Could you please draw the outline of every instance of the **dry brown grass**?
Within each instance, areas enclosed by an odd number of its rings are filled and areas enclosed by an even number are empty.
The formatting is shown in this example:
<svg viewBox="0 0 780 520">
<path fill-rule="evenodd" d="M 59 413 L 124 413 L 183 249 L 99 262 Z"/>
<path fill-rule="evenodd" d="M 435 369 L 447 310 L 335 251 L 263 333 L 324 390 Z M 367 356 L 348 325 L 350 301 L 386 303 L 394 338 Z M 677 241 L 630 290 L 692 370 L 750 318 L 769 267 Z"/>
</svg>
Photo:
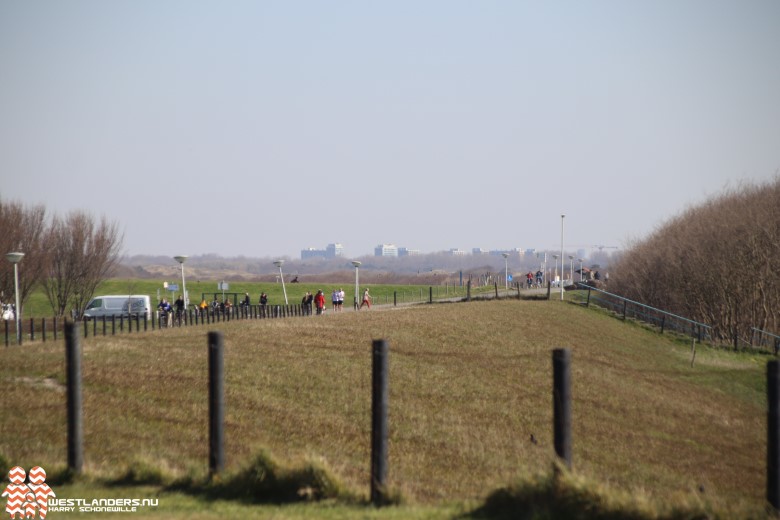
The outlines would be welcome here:
<svg viewBox="0 0 780 520">
<path fill-rule="evenodd" d="M 441 305 L 304 318 L 220 324 L 225 334 L 227 456 L 230 470 L 237 470 L 262 449 L 285 461 L 321 460 L 351 489 L 367 493 L 369 464 L 371 339 L 384 338 L 390 342 L 390 485 L 411 500 L 425 503 L 479 499 L 524 475 L 548 472 L 554 457 L 552 445 L 551 349 L 566 346 L 573 348 L 574 471 L 610 487 L 663 500 L 675 495 L 761 507 L 765 488 L 765 403 L 763 393 L 763 359 L 700 348 L 692 369 L 686 345 L 588 310 L 557 302 L 500 301 Z M 208 463 L 206 327 L 83 340 L 85 447 L 86 471 L 112 476 L 140 460 L 175 474 L 203 474 Z M 0 350 L 0 389 L 4 403 L 0 416 L 0 453 L 12 464 L 53 467 L 65 464 L 65 396 L 45 378 L 64 382 L 63 344 L 48 343 Z"/>
</svg>

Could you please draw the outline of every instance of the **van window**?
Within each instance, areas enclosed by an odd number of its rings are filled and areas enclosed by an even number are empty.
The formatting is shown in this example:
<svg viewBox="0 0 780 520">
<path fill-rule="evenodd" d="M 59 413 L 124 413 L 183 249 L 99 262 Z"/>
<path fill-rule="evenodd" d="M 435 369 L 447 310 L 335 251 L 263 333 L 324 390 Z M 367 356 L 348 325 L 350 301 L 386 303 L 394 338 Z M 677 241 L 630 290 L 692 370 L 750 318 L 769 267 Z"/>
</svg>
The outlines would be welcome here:
<svg viewBox="0 0 780 520">
<path fill-rule="evenodd" d="M 101 308 L 102 306 L 102 299 L 93 299 L 92 301 L 87 308 L 87 310 L 97 308 Z"/>
</svg>

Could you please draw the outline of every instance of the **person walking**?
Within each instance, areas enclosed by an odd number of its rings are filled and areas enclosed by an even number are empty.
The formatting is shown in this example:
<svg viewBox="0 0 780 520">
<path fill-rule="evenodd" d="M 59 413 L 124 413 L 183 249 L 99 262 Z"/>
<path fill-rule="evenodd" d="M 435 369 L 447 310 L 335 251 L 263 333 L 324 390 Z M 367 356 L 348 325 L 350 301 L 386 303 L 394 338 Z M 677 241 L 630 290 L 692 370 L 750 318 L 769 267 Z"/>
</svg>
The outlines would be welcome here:
<svg viewBox="0 0 780 520">
<path fill-rule="evenodd" d="M 364 305 L 366 305 L 370 311 L 371 305 L 371 297 L 369 293 L 369 287 L 364 290 L 362 301 L 360 305 L 359 310 L 363 308 Z"/>
<path fill-rule="evenodd" d="M 334 312 L 338 312 L 339 308 L 339 307 L 338 303 L 339 293 L 338 289 L 334 289 L 331 295 L 332 304 Z"/>
<path fill-rule="evenodd" d="M 322 290 L 319 290 L 314 298 L 314 303 L 316 307 L 316 311 L 317 315 L 321 315 L 324 311 L 325 307 L 325 299 L 324 294 Z"/>
</svg>

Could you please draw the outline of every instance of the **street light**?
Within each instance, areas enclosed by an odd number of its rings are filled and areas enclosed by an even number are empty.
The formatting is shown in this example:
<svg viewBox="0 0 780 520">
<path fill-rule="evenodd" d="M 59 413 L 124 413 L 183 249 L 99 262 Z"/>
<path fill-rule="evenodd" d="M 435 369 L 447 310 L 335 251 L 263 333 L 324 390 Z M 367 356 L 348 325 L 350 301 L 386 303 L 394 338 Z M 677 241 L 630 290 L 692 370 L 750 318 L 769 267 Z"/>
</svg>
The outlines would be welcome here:
<svg viewBox="0 0 780 520">
<path fill-rule="evenodd" d="M 356 260 L 351 262 L 355 269 L 355 287 L 354 306 L 357 311 L 358 308 L 359 284 L 359 267 L 361 264 L 361 262 Z"/>
<path fill-rule="evenodd" d="M 558 268 L 557 259 L 560 257 L 556 253 L 553 257 L 555 261 L 555 268 L 554 275 L 552 280 L 556 282 L 557 283 L 559 283 L 558 274 Z"/>
<path fill-rule="evenodd" d="M 565 214 L 561 214 L 561 278 L 563 277 L 563 273 L 564 265 L 563 267 L 564 257 L 564 228 Z M 560 288 L 560 293 L 561 301 L 565 300 L 564 299 L 564 289 L 562 282 Z"/>
<path fill-rule="evenodd" d="M 180 255 L 173 258 L 181 264 L 182 291 L 184 303 L 185 303 L 185 308 L 189 305 L 186 288 L 184 269 L 184 262 L 188 259 L 188 255 Z"/>
<path fill-rule="evenodd" d="M 285 301 L 285 305 L 288 305 L 288 300 L 282 272 L 282 266 L 284 262 L 283 260 L 277 260 L 273 262 L 279 269 L 280 276 L 283 288 L 283 290 Z"/>
<path fill-rule="evenodd" d="M 573 257 L 574 259 L 573 255 L 569 255 L 570 263 L 570 276 L 569 280 L 573 285 Z"/>
<path fill-rule="evenodd" d="M 17 345 L 22 345 L 21 323 L 21 319 L 20 315 L 21 311 L 19 290 L 18 273 L 18 264 L 24 256 L 25 253 L 17 252 L 6 253 L 6 259 L 14 265 L 14 276 L 15 298 L 15 310 Z"/>
<path fill-rule="evenodd" d="M 504 257 L 505 261 L 505 291 L 508 291 L 508 259 L 509 253 L 504 252 L 502 255 Z"/>
</svg>

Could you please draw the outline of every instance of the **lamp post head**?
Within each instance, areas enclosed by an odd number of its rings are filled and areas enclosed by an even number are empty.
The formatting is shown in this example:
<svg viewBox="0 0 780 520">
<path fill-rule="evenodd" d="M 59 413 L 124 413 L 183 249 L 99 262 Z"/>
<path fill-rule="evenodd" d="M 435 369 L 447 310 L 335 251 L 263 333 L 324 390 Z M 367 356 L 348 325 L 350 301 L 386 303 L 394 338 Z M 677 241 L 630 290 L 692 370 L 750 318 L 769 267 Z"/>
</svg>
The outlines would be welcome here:
<svg viewBox="0 0 780 520">
<path fill-rule="evenodd" d="M 361 265 L 361 262 L 356 260 L 351 262 L 353 266 L 357 268 L 358 267 Z"/>
<path fill-rule="evenodd" d="M 281 267 L 284 263 L 284 260 L 277 260 L 273 262 L 273 264 L 281 269 Z"/>
<path fill-rule="evenodd" d="M 509 253 L 504 252 L 503 254 L 502 252 L 502 256 L 506 259 L 507 257 L 508 259 Z"/>
<path fill-rule="evenodd" d="M 186 255 L 178 255 L 180 256 L 175 256 L 174 259 L 175 260 L 181 264 L 183 264 L 188 258 L 188 256 Z"/>
<path fill-rule="evenodd" d="M 6 258 L 10 263 L 15 264 L 19 263 L 22 259 L 24 257 L 24 253 L 20 252 L 11 252 L 6 254 Z"/>
</svg>

